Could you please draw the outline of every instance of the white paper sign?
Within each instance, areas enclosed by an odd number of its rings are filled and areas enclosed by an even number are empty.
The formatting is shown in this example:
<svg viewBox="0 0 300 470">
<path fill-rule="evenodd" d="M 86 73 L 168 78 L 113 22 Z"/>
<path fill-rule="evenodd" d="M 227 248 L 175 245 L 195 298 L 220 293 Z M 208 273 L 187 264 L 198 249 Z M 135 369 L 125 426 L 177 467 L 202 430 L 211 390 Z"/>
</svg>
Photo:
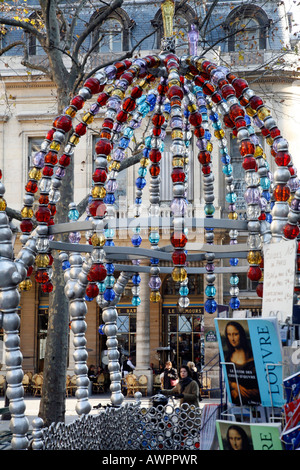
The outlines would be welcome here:
<svg viewBox="0 0 300 470">
<path fill-rule="evenodd" d="M 262 317 L 277 317 L 278 321 L 284 322 L 287 317 L 292 317 L 295 273 L 296 249 L 296 240 L 292 240 L 286 241 L 284 240 L 277 243 L 273 243 L 264 246 L 264 273 L 263 290 Z"/>
</svg>

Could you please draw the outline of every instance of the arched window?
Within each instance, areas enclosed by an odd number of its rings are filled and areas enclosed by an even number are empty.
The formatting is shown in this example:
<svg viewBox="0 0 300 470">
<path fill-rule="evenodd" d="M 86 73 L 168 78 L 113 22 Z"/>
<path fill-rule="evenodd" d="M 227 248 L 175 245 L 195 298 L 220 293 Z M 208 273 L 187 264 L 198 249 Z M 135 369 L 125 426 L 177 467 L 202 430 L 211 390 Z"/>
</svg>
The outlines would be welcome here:
<svg viewBox="0 0 300 470">
<path fill-rule="evenodd" d="M 228 52 L 239 51 L 247 51 L 249 52 L 261 49 L 267 49 L 267 41 L 268 29 L 270 25 L 270 21 L 265 12 L 259 7 L 255 5 L 246 5 L 244 6 L 240 6 L 234 9 L 228 16 L 223 26 L 228 36 Z"/>
<path fill-rule="evenodd" d="M 181 54 L 188 53 L 188 33 L 190 30 L 191 24 L 197 24 L 198 19 L 197 15 L 191 7 L 187 5 L 180 7 L 178 2 L 176 2 L 175 7 L 175 12 L 174 27 L 173 27 L 175 39 L 175 43 L 177 52 L 180 51 Z M 161 41 L 163 36 L 163 27 L 162 14 L 160 9 L 156 14 L 154 18 L 151 22 L 154 28 L 158 28 L 156 35 L 156 47 L 159 49 L 161 45 Z"/>
<path fill-rule="evenodd" d="M 121 9 L 118 9 L 100 25 L 96 27 L 92 33 L 91 48 L 92 52 L 106 53 L 116 53 L 129 50 L 130 48 L 130 30 L 134 24 L 133 20 L 130 19 L 126 12 Z M 94 21 L 102 12 L 103 10 L 101 9 L 92 15 L 90 22 Z"/>
</svg>

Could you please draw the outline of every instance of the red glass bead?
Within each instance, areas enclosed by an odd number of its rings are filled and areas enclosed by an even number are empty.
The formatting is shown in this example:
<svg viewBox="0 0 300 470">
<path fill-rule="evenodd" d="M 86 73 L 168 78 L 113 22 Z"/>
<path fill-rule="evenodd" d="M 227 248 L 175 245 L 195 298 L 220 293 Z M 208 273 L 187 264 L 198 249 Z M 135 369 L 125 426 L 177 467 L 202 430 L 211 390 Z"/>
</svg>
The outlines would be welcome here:
<svg viewBox="0 0 300 470">
<path fill-rule="evenodd" d="M 263 103 L 262 99 L 258 96 L 254 95 L 256 96 L 252 96 L 249 100 L 250 105 L 253 110 L 257 110 L 259 107 L 263 105 Z"/>
<path fill-rule="evenodd" d="M 27 277 L 30 277 L 33 271 L 33 266 L 29 266 L 27 270 Z"/>
<path fill-rule="evenodd" d="M 165 121 L 165 117 L 161 114 L 155 113 L 157 114 L 154 114 L 152 118 L 152 122 L 154 126 L 162 126 Z"/>
<path fill-rule="evenodd" d="M 197 127 L 194 129 L 194 133 L 196 137 L 200 138 L 204 137 L 205 131 L 206 130 L 202 127 Z"/>
<path fill-rule="evenodd" d="M 26 192 L 32 193 L 36 193 L 38 189 L 38 186 L 36 181 L 34 181 L 30 180 L 30 182 L 29 180 L 25 187 Z"/>
<path fill-rule="evenodd" d="M 213 64 L 211 62 L 206 60 L 206 62 L 205 60 L 202 64 L 202 68 L 205 72 L 209 66 Z"/>
<path fill-rule="evenodd" d="M 84 83 L 84 87 L 88 88 L 90 90 L 91 94 L 95 94 L 100 92 L 102 87 L 101 86 L 99 80 L 95 78 L 88 78 Z"/>
<path fill-rule="evenodd" d="M 235 95 L 235 91 L 232 85 L 226 84 L 228 85 L 224 85 L 221 90 L 221 93 L 224 99 L 226 99 L 231 96 Z"/>
<path fill-rule="evenodd" d="M 168 90 L 168 91 L 167 95 L 170 100 L 172 97 L 176 97 L 180 99 L 184 98 L 183 97 L 183 91 L 180 86 L 174 85 Z"/>
<path fill-rule="evenodd" d="M 45 282 L 49 281 L 49 277 L 47 271 L 43 270 L 38 270 L 35 275 L 35 278 L 36 282 L 41 283 L 47 283 Z"/>
<path fill-rule="evenodd" d="M 45 164 L 50 164 L 54 166 L 55 165 L 56 165 L 58 159 L 57 154 L 57 153 L 50 151 L 45 155 L 44 163 L 45 161 Z"/>
<path fill-rule="evenodd" d="M 149 171 L 152 177 L 155 177 L 159 175 L 160 173 L 160 167 L 157 165 L 151 165 Z"/>
<path fill-rule="evenodd" d="M 230 128 L 234 128 L 235 126 L 235 124 L 231 119 L 229 115 L 230 114 L 225 114 L 223 118 L 224 123 L 226 127 Z"/>
<path fill-rule="evenodd" d="M 77 136 L 82 136 L 86 134 L 87 129 L 87 125 L 84 123 L 79 123 L 75 128 L 75 134 L 79 135 Z"/>
<path fill-rule="evenodd" d="M 161 133 L 161 128 L 159 127 L 153 127 L 152 132 L 154 136 L 159 136 Z"/>
<path fill-rule="evenodd" d="M 200 151 L 198 155 L 198 159 L 201 164 L 207 164 L 211 162 L 211 154 L 207 151 Z"/>
<path fill-rule="evenodd" d="M 253 157 L 245 157 L 242 164 L 243 168 L 245 171 L 249 170 L 253 170 L 257 171 L 257 163 L 255 158 Z"/>
<path fill-rule="evenodd" d="M 41 194 L 39 198 L 39 204 L 47 204 L 49 203 L 49 199 L 48 195 L 42 194 Z"/>
<path fill-rule="evenodd" d="M 172 234 L 171 239 L 171 244 L 176 248 L 184 248 L 187 242 L 187 238 L 185 234 L 184 233 L 179 231 L 176 231 Z"/>
<path fill-rule="evenodd" d="M 172 260 L 175 265 L 185 265 L 186 261 L 186 255 L 185 251 L 181 250 L 177 250 L 172 253 Z"/>
<path fill-rule="evenodd" d="M 270 136 L 274 139 L 276 137 L 280 136 L 281 134 L 280 130 L 276 127 L 270 130 Z"/>
<path fill-rule="evenodd" d="M 44 176 L 52 176 L 53 174 L 53 167 L 51 166 L 52 167 L 48 166 L 46 166 L 44 167 L 42 172 Z"/>
<path fill-rule="evenodd" d="M 206 68 L 206 70 L 207 74 L 211 74 L 211 72 L 217 68 L 214 64 L 209 64 Z"/>
<path fill-rule="evenodd" d="M 123 110 L 127 112 L 129 112 L 135 109 L 136 105 L 135 100 L 133 98 L 129 97 L 125 99 L 122 105 Z"/>
<path fill-rule="evenodd" d="M 203 174 L 210 174 L 211 170 L 210 165 L 203 165 L 201 169 Z"/>
<path fill-rule="evenodd" d="M 243 156 L 250 155 L 254 155 L 255 149 L 255 145 L 249 140 L 244 140 L 246 141 L 242 141 L 240 147 L 239 146 L 240 154 Z"/>
<path fill-rule="evenodd" d="M 246 121 L 242 118 L 237 118 L 235 122 L 235 125 L 237 130 L 247 126 Z"/>
<path fill-rule="evenodd" d="M 62 115 L 55 119 L 55 120 L 53 124 L 56 129 L 62 130 L 66 132 L 68 132 L 71 130 L 72 126 L 72 119 L 70 116 L 66 115 Z"/>
<path fill-rule="evenodd" d="M 173 96 L 170 100 L 170 103 L 171 107 L 176 106 L 181 106 L 182 102 L 181 104 L 181 99 L 179 97 L 175 96 L 174 98 Z"/>
<path fill-rule="evenodd" d="M 295 176 L 297 173 L 297 171 L 295 167 L 293 166 L 292 166 L 288 167 L 288 168 L 291 176 Z"/>
<path fill-rule="evenodd" d="M 112 145 L 110 141 L 106 139 L 101 139 L 96 143 L 95 147 L 95 151 L 97 154 L 98 155 L 109 155 L 112 149 Z"/>
<path fill-rule="evenodd" d="M 105 183 L 105 182 L 107 179 L 107 171 L 103 169 L 97 168 L 96 168 L 94 172 L 92 177 L 94 182 L 99 183 Z"/>
<path fill-rule="evenodd" d="M 51 293 L 53 290 L 53 284 L 49 281 L 47 281 L 47 282 L 41 285 L 41 288 L 44 293 Z"/>
<path fill-rule="evenodd" d="M 222 96 L 217 92 L 215 92 L 211 97 L 212 101 L 216 104 L 220 103 L 222 100 Z"/>
<path fill-rule="evenodd" d="M 104 217 L 104 216 L 106 212 L 106 205 L 100 200 L 93 200 L 89 206 L 89 209 L 91 216 L 95 217 L 96 216 L 100 217 Z"/>
<path fill-rule="evenodd" d="M 196 77 L 195 78 L 194 82 L 196 86 L 198 86 L 202 87 L 206 80 L 205 78 L 200 75 L 199 75 Z"/>
<path fill-rule="evenodd" d="M 132 61 L 128 59 L 125 59 L 122 61 L 125 65 L 126 69 L 127 69 L 132 65 Z"/>
<path fill-rule="evenodd" d="M 259 283 L 256 288 L 256 292 L 258 296 L 258 297 L 262 298 L 263 296 L 263 283 Z"/>
<path fill-rule="evenodd" d="M 190 124 L 196 127 L 199 127 L 201 125 L 202 121 L 202 117 L 200 113 L 199 112 L 195 112 L 195 113 L 190 114 L 189 119 Z"/>
<path fill-rule="evenodd" d="M 36 211 L 35 216 L 37 221 L 40 222 L 47 222 L 50 220 L 51 214 L 49 208 L 45 206 L 40 206 L 38 210 Z"/>
<path fill-rule="evenodd" d="M 134 87 L 133 88 L 131 92 L 131 97 L 134 99 L 136 99 L 142 96 L 143 91 L 141 87 L 136 86 Z"/>
<path fill-rule="evenodd" d="M 172 171 L 171 176 L 172 182 L 175 183 L 180 182 L 184 182 L 186 177 L 185 173 L 182 169 L 178 168 L 174 168 Z"/>
<path fill-rule="evenodd" d="M 51 216 L 54 216 L 56 213 L 56 205 L 54 204 L 49 204 L 48 207 L 50 211 Z"/>
<path fill-rule="evenodd" d="M 125 71 L 125 64 L 122 62 L 115 62 L 114 65 L 116 68 L 117 69 L 116 78 L 119 78 L 121 74 Z"/>
<path fill-rule="evenodd" d="M 228 75 L 226 76 L 229 82 L 232 83 L 234 79 L 235 80 L 237 78 L 234 74 L 230 72 L 231 73 L 226 74 Z"/>
<path fill-rule="evenodd" d="M 164 64 L 167 65 L 170 60 L 172 60 L 176 62 L 177 64 L 179 61 L 178 57 L 174 54 L 171 53 L 167 55 L 164 60 Z"/>
<path fill-rule="evenodd" d="M 239 100 L 240 104 L 245 107 L 246 106 L 249 104 L 249 100 L 245 97 L 240 97 Z"/>
<path fill-rule="evenodd" d="M 106 278 L 107 274 L 107 272 L 104 265 L 100 263 L 96 263 L 91 266 L 89 273 L 87 277 L 89 282 L 101 282 Z"/>
<path fill-rule="evenodd" d="M 93 298 L 97 297 L 99 293 L 99 289 L 96 283 L 89 283 L 86 289 L 86 294 L 88 298 Z"/>
<path fill-rule="evenodd" d="M 82 109 L 84 105 L 85 102 L 83 98 L 79 95 L 77 96 L 76 96 L 72 99 L 70 104 L 76 108 L 78 110 Z"/>
<path fill-rule="evenodd" d="M 213 94 L 215 90 L 215 88 L 211 83 L 207 81 L 208 82 L 205 82 L 203 86 L 203 90 L 204 94 L 209 95 L 209 96 Z"/>
<path fill-rule="evenodd" d="M 55 132 L 55 129 L 51 129 L 51 130 L 47 132 L 46 137 L 47 140 L 52 141 L 54 132 Z"/>
<path fill-rule="evenodd" d="M 103 92 L 101 93 L 100 93 L 97 99 L 97 103 L 101 106 L 104 106 L 106 103 L 109 97 L 109 95 L 107 93 Z"/>
<path fill-rule="evenodd" d="M 239 98 L 242 94 L 244 90 L 248 88 L 248 84 L 245 80 L 241 79 L 235 79 L 232 83 L 232 85 L 236 92 L 236 96 Z"/>
<path fill-rule="evenodd" d="M 264 127 L 262 127 L 261 130 L 262 135 L 265 137 L 269 136 L 270 134 L 269 130 Z"/>
<path fill-rule="evenodd" d="M 285 202 L 289 200 L 290 196 L 290 191 L 289 187 L 284 185 L 278 184 L 274 189 L 273 194 L 275 201 L 280 201 Z"/>
<path fill-rule="evenodd" d="M 109 140 L 111 139 L 111 131 L 108 129 L 103 129 L 105 130 L 101 130 L 100 134 L 100 138 L 103 138 Z"/>
<path fill-rule="evenodd" d="M 103 128 L 112 130 L 110 129 L 113 129 L 113 121 L 109 119 L 105 119 L 102 125 L 102 129 Z"/>
<path fill-rule="evenodd" d="M 122 75 L 122 79 L 125 79 L 129 84 L 130 85 L 132 83 L 134 75 L 133 74 L 129 72 L 129 70 Z"/>
<path fill-rule="evenodd" d="M 28 219 L 25 219 L 21 221 L 20 226 L 21 231 L 27 233 L 31 232 L 33 229 L 33 225 L 32 221 Z"/>
<path fill-rule="evenodd" d="M 300 257 L 298 256 L 296 260 L 297 266 L 297 271 L 300 271 Z"/>
<path fill-rule="evenodd" d="M 150 159 L 152 163 L 158 163 L 161 159 L 161 153 L 160 151 L 156 149 L 152 149 L 149 154 L 149 159 Z"/>
<path fill-rule="evenodd" d="M 127 120 L 128 116 L 128 113 L 123 111 L 121 111 L 117 114 L 116 119 L 117 121 L 121 123 L 123 123 Z"/>
<path fill-rule="evenodd" d="M 290 239 L 295 239 L 299 234 L 299 229 L 298 225 L 288 224 L 286 224 L 284 228 L 284 234 L 285 238 Z"/>
<path fill-rule="evenodd" d="M 243 117 L 245 116 L 245 112 L 243 108 L 239 105 L 237 104 L 235 104 L 230 107 L 229 116 L 232 121 L 235 122 L 235 120 L 239 117 Z"/>
<path fill-rule="evenodd" d="M 250 280 L 255 281 L 259 281 L 262 276 L 262 272 L 259 266 L 250 266 L 249 270 L 248 271 L 247 276 Z"/>
<path fill-rule="evenodd" d="M 59 160 L 59 164 L 64 167 L 70 166 L 69 165 L 71 161 L 71 159 L 69 155 L 63 154 L 60 158 Z"/>
<path fill-rule="evenodd" d="M 50 219 L 47 224 L 49 226 L 53 226 L 55 224 L 53 218 L 50 218 Z"/>
<path fill-rule="evenodd" d="M 48 267 L 49 265 L 50 267 L 53 263 L 54 259 L 51 253 L 48 253 L 49 261 Z"/>
<path fill-rule="evenodd" d="M 228 83 L 227 79 L 221 79 L 219 80 L 218 81 L 218 86 L 220 90 L 223 86 L 228 85 Z"/>
<path fill-rule="evenodd" d="M 144 76 L 146 76 L 147 83 L 148 82 L 150 83 L 155 81 L 156 79 L 156 77 L 151 74 L 141 74 L 140 72 L 139 77 L 142 78 Z"/>
<path fill-rule="evenodd" d="M 158 93 L 161 95 L 165 95 L 167 93 L 168 89 L 167 85 L 159 84 L 157 88 Z"/>
</svg>

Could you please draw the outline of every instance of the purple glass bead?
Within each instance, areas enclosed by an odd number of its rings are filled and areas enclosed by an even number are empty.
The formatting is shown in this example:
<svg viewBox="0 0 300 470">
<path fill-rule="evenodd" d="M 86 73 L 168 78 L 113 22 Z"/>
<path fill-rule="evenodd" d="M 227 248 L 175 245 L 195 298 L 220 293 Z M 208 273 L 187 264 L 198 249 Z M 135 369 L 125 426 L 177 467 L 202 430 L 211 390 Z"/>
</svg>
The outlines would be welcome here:
<svg viewBox="0 0 300 470">
<path fill-rule="evenodd" d="M 298 190 L 299 186 L 299 180 L 296 176 L 295 178 L 291 178 L 288 182 L 287 184 L 289 188 L 291 191 L 292 192 L 296 192 Z"/>
<path fill-rule="evenodd" d="M 58 167 L 55 172 L 55 175 L 60 178 L 63 178 L 65 175 L 65 169 L 61 167 Z"/>
<path fill-rule="evenodd" d="M 234 212 L 236 209 L 236 205 L 234 204 L 230 204 L 228 205 L 228 209 L 230 212 Z"/>
<path fill-rule="evenodd" d="M 117 111 L 120 109 L 120 100 L 114 97 L 112 97 L 108 100 L 107 105 L 108 106 L 106 107 L 111 108 Z"/>
<path fill-rule="evenodd" d="M 275 152 L 284 151 L 282 150 L 288 149 L 288 142 L 283 137 L 279 137 L 275 139 L 274 140 L 273 145 L 272 145 Z"/>
<path fill-rule="evenodd" d="M 300 211 L 300 200 L 296 198 L 294 198 L 291 203 L 291 209 L 298 212 Z"/>
<path fill-rule="evenodd" d="M 175 117 L 171 119 L 171 124 L 170 124 L 172 129 L 177 128 L 182 129 L 183 127 L 183 121 L 182 119 L 178 117 Z"/>
<path fill-rule="evenodd" d="M 207 148 L 208 141 L 205 139 L 198 139 L 196 144 L 198 148 L 202 151 L 205 151 Z"/>
<path fill-rule="evenodd" d="M 146 62 L 142 59 L 136 59 L 134 63 L 138 65 L 140 68 L 140 73 L 142 74 L 146 72 Z"/>
<path fill-rule="evenodd" d="M 114 179 L 109 179 L 106 184 L 106 190 L 111 193 L 111 192 L 115 192 L 118 187 L 118 184 L 116 180 Z"/>
<path fill-rule="evenodd" d="M 43 168 L 44 164 L 44 161 L 45 153 L 44 153 L 41 151 L 40 151 L 36 153 L 33 158 L 33 163 L 35 167 L 39 168 Z"/>
<path fill-rule="evenodd" d="M 139 121 L 131 120 L 129 124 L 129 127 L 133 129 L 136 129 L 140 127 L 141 123 Z"/>
<path fill-rule="evenodd" d="M 216 69 L 213 73 L 212 78 L 211 76 L 211 81 L 215 87 L 216 85 L 217 87 L 219 80 L 224 79 L 226 78 L 223 72 L 219 71 Z"/>
<path fill-rule="evenodd" d="M 90 108 L 90 112 L 93 114 L 97 114 L 99 111 L 100 107 L 97 103 L 93 103 L 95 104 L 92 104 Z"/>
<path fill-rule="evenodd" d="M 114 154 L 114 160 L 118 161 L 122 161 L 125 157 L 125 151 L 119 148 L 117 148 Z"/>
<path fill-rule="evenodd" d="M 251 142 L 255 145 L 259 145 L 259 141 L 258 137 L 254 134 L 253 133 L 250 137 Z"/>
<path fill-rule="evenodd" d="M 262 212 L 263 211 L 265 210 L 267 205 L 267 201 L 264 197 L 260 197 L 259 201 L 259 205 Z"/>
<path fill-rule="evenodd" d="M 215 265 L 212 263 L 207 263 L 207 265 L 205 267 L 206 271 L 209 272 L 213 272 L 215 268 Z"/>
<path fill-rule="evenodd" d="M 151 289 L 159 289 L 161 286 L 161 280 L 159 276 L 151 276 L 148 284 Z"/>
<path fill-rule="evenodd" d="M 116 122 L 115 122 L 113 126 L 114 131 L 118 132 L 117 133 L 121 132 L 124 126 L 123 125 L 123 124 Z"/>
<path fill-rule="evenodd" d="M 117 70 L 115 66 L 110 65 L 106 67 L 104 71 L 106 75 L 108 80 L 110 80 L 114 78 Z"/>
<path fill-rule="evenodd" d="M 183 198 L 174 198 L 172 202 L 171 203 L 171 207 L 170 205 L 171 210 L 175 216 L 183 216 L 185 213 L 187 206 L 187 201 Z"/>
<path fill-rule="evenodd" d="M 81 239 L 81 235 L 80 232 L 70 232 L 69 237 L 69 241 L 72 243 L 79 243 Z"/>
<path fill-rule="evenodd" d="M 244 196 L 247 204 L 258 204 L 260 200 L 260 192 L 258 188 L 254 188 L 250 187 L 245 191 Z"/>
<path fill-rule="evenodd" d="M 137 259 L 133 259 L 132 262 L 133 265 L 140 265 L 141 260 Z"/>
</svg>

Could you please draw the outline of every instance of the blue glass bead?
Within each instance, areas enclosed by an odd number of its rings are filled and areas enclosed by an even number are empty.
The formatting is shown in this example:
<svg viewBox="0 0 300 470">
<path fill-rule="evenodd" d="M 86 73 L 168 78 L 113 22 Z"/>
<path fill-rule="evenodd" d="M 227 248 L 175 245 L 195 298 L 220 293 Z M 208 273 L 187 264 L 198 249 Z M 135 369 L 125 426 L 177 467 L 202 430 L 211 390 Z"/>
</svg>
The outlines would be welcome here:
<svg viewBox="0 0 300 470">
<path fill-rule="evenodd" d="M 230 307 L 234 310 L 238 309 L 240 305 L 240 302 L 238 298 L 236 297 L 232 297 L 234 298 L 231 298 L 229 303 Z"/>
<path fill-rule="evenodd" d="M 108 238 L 113 238 L 115 235 L 115 230 L 113 229 L 106 229 L 104 233 L 105 233 L 105 237 Z"/>
<path fill-rule="evenodd" d="M 207 109 L 206 106 L 202 105 L 199 107 L 199 111 L 202 113 L 206 113 Z"/>
<path fill-rule="evenodd" d="M 128 147 L 130 142 L 130 139 L 126 138 L 127 137 L 122 137 L 119 142 L 119 144 L 118 144 L 120 148 L 124 149 Z"/>
<path fill-rule="evenodd" d="M 146 96 L 144 95 L 140 96 L 142 97 L 137 98 L 136 103 L 138 105 L 139 105 L 145 102 L 146 100 Z"/>
<path fill-rule="evenodd" d="M 210 140 L 211 140 L 211 133 L 207 130 L 205 130 L 204 137 L 205 139 Z"/>
<path fill-rule="evenodd" d="M 114 273 L 115 269 L 114 264 L 112 263 L 106 263 L 106 264 L 105 268 L 106 266 L 107 275 L 110 275 Z"/>
<path fill-rule="evenodd" d="M 114 204 L 115 202 L 115 197 L 113 193 L 109 193 L 105 195 L 104 200 L 103 200 L 105 204 Z"/>
<path fill-rule="evenodd" d="M 205 295 L 208 297 L 215 297 L 216 293 L 216 289 L 215 286 L 211 285 L 207 285 L 205 289 Z"/>
<path fill-rule="evenodd" d="M 136 204 L 140 205 L 142 202 L 142 198 L 135 198 L 135 204 Z"/>
<path fill-rule="evenodd" d="M 134 246 L 139 246 L 141 244 L 142 240 L 141 236 L 137 234 L 136 234 L 132 237 L 131 241 Z"/>
<path fill-rule="evenodd" d="M 86 295 L 85 296 L 85 301 L 89 302 L 93 301 L 93 298 L 91 298 Z"/>
<path fill-rule="evenodd" d="M 158 243 L 160 239 L 159 233 L 157 232 L 150 232 L 149 236 L 149 240 L 151 244 L 158 244 Z"/>
<path fill-rule="evenodd" d="M 77 221 L 79 217 L 79 213 L 77 209 L 72 209 L 68 212 L 68 216 L 69 220 L 76 221 Z"/>
<path fill-rule="evenodd" d="M 165 145 L 164 142 L 161 142 L 161 144 L 159 148 L 160 152 L 163 152 L 164 150 Z"/>
<path fill-rule="evenodd" d="M 217 122 L 219 118 L 218 113 L 211 113 L 210 118 L 212 122 Z"/>
<path fill-rule="evenodd" d="M 204 208 L 204 210 L 205 214 L 210 216 L 214 214 L 215 210 L 214 206 L 212 205 L 214 204 L 206 204 Z"/>
<path fill-rule="evenodd" d="M 237 197 L 236 193 L 228 193 L 225 198 L 227 202 L 231 204 L 236 202 L 237 198 Z"/>
<path fill-rule="evenodd" d="M 265 190 L 266 191 L 262 191 L 262 197 L 266 199 L 268 203 L 271 199 L 271 195 L 270 192 Z"/>
<path fill-rule="evenodd" d="M 107 288 L 111 288 L 113 287 L 115 283 L 115 279 L 113 275 L 108 275 L 110 276 L 107 276 L 105 280 L 105 284 Z"/>
<path fill-rule="evenodd" d="M 266 213 L 266 221 L 269 223 L 273 222 L 272 221 L 272 215 L 270 213 Z"/>
<path fill-rule="evenodd" d="M 237 258 L 230 258 L 229 262 L 231 266 L 237 266 L 239 262 L 239 259 Z"/>
<path fill-rule="evenodd" d="M 189 110 L 187 109 L 185 109 L 184 112 L 184 117 L 188 118 L 190 114 Z"/>
<path fill-rule="evenodd" d="M 206 301 L 204 305 L 205 309 L 205 311 L 211 314 L 215 312 L 217 308 L 217 304 L 215 300 L 211 299 L 206 300 Z"/>
<path fill-rule="evenodd" d="M 244 119 L 246 122 L 247 126 L 251 124 L 251 120 L 249 116 L 246 114 L 245 113 Z"/>
<path fill-rule="evenodd" d="M 208 114 L 206 113 L 202 113 L 202 118 L 203 122 L 206 121 L 208 121 Z"/>
<path fill-rule="evenodd" d="M 146 179 L 142 177 L 138 177 L 136 180 L 136 185 L 138 189 L 143 189 L 145 187 L 146 183 Z"/>
<path fill-rule="evenodd" d="M 69 261 L 63 261 L 62 264 L 62 269 L 65 270 L 70 268 L 71 266 Z"/>
<path fill-rule="evenodd" d="M 98 330 L 99 334 L 104 335 L 104 330 L 105 324 L 101 324 L 101 326 L 100 324 Z"/>
<path fill-rule="evenodd" d="M 138 171 L 138 175 L 141 177 L 145 177 L 147 173 L 147 168 L 145 167 L 140 167 Z"/>
<path fill-rule="evenodd" d="M 134 274 L 132 277 L 132 281 L 134 285 L 136 285 L 140 284 L 141 280 L 141 278 L 138 274 Z"/>
<path fill-rule="evenodd" d="M 229 155 L 225 155 L 221 157 L 221 161 L 224 165 L 228 165 L 229 164 L 231 159 Z"/>
<path fill-rule="evenodd" d="M 238 285 L 239 281 L 239 277 L 236 275 L 232 275 L 230 278 L 230 284 L 233 285 Z"/>
<path fill-rule="evenodd" d="M 108 240 L 105 242 L 105 246 L 115 246 L 115 244 L 113 240 Z"/>
<path fill-rule="evenodd" d="M 113 300 L 114 300 L 116 294 L 115 293 L 113 289 L 109 288 L 107 288 L 104 293 L 103 295 L 105 300 L 109 302 Z"/>
<path fill-rule="evenodd" d="M 170 103 L 166 103 L 164 106 L 164 112 L 169 113 L 171 112 L 171 107 Z"/>
<path fill-rule="evenodd" d="M 146 147 L 150 149 L 151 149 L 151 142 L 152 138 L 151 136 L 147 136 L 144 141 Z"/>
<path fill-rule="evenodd" d="M 143 103 L 139 106 L 139 110 L 143 117 L 147 117 L 145 116 L 149 113 L 150 109 L 150 106 L 147 102 Z"/>
<path fill-rule="evenodd" d="M 132 135 L 133 137 L 134 131 L 132 128 L 128 127 L 124 130 L 123 135 L 126 137 L 130 139 L 131 139 Z"/>
<path fill-rule="evenodd" d="M 260 178 L 260 184 L 263 190 L 268 190 L 270 187 L 270 183 L 271 185 L 270 179 L 267 177 L 264 177 Z"/>
<path fill-rule="evenodd" d="M 186 286 L 181 286 L 179 290 L 180 297 L 181 296 L 187 296 L 189 292 L 189 288 Z"/>
<path fill-rule="evenodd" d="M 224 165 L 222 169 L 223 173 L 228 176 L 230 176 L 232 173 L 233 169 L 231 164 L 227 164 L 229 165 Z"/>
<path fill-rule="evenodd" d="M 155 258 L 150 258 L 150 262 L 152 265 L 156 265 L 159 264 L 159 259 Z"/>
<path fill-rule="evenodd" d="M 147 97 L 146 101 L 150 106 L 150 111 L 153 111 L 154 108 L 156 103 L 157 97 L 157 95 L 155 94 L 149 94 Z"/>
<path fill-rule="evenodd" d="M 106 288 L 106 286 L 105 282 L 101 282 L 97 283 L 97 284 L 99 291 L 100 294 L 103 294 Z"/>
<path fill-rule="evenodd" d="M 139 306 L 141 303 L 141 298 L 138 296 L 134 296 L 132 299 L 132 305 L 135 306 Z"/>
<path fill-rule="evenodd" d="M 149 154 L 151 150 L 150 148 L 144 148 L 143 151 L 143 155 L 145 158 L 149 158 Z"/>
</svg>

